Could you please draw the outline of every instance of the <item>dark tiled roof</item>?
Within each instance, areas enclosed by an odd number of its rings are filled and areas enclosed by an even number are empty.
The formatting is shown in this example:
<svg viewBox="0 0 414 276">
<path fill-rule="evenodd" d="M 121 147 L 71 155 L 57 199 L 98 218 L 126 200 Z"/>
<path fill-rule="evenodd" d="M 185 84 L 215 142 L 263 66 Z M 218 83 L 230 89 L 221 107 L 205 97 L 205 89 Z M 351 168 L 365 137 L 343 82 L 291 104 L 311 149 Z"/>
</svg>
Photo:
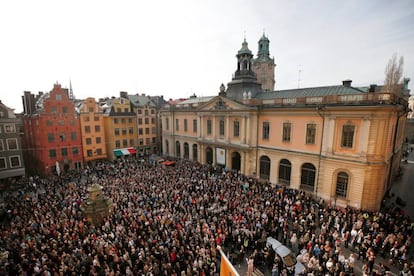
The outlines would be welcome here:
<svg viewBox="0 0 414 276">
<path fill-rule="evenodd" d="M 362 90 L 358 88 L 349 86 L 338 85 L 338 86 L 313 87 L 309 88 L 302 88 L 285 90 L 281 90 L 269 92 L 260 92 L 256 95 L 255 99 L 268 99 L 287 98 L 310 97 L 336 95 L 362 94 L 366 94 L 366 90 Z"/>
<path fill-rule="evenodd" d="M 155 105 L 148 96 L 138 95 L 128 95 L 128 98 L 134 106 L 143 106 L 147 105 L 151 107 L 155 107 Z"/>
</svg>

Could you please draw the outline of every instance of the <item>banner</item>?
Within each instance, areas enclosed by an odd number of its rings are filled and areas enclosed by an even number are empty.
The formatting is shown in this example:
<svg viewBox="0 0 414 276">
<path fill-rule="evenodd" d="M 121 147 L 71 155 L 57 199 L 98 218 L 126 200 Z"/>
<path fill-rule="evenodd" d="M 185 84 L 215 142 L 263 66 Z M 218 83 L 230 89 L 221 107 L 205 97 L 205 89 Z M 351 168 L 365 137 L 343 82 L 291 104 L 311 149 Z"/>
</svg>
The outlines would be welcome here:
<svg viewBox="0 0 414 276">
<path fill-rule="evenodd" d="M 221 254 L 220 274 L 220 276 L 240 276 L 239 274 L 228 259 L 222 251 L 223 250 L 219 250 Z"/>
<path fill-rule="evenodd" d="M 217 164 L 226 166 L 226 150 L 222 148 L 216 148 L 216 158 Z"/>
</svg>

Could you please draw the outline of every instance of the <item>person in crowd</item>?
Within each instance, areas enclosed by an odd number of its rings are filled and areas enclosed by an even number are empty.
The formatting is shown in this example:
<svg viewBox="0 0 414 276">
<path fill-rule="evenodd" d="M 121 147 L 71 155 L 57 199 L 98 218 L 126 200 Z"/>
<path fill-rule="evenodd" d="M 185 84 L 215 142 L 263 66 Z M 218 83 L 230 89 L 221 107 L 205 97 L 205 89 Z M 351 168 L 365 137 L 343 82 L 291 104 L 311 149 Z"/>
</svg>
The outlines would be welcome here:
<svg viewBox="0 0 414 276">
<path fill-rule="evenodd" d="M 240 264 L 253 252 L 258 256 L 265 256 L 266 263 L 275 275 L 284 275 L 290 271 L 277 255 L 264 249 L 266 237 L 273 236 L 287 245 L 291 243 L 293 252 L 306 251 L 306 272 L 316 275 L 353 273 L 355 264 L 355 251 L 365 263 L 365 273 L 372 274 L 376 253 L 402 265 L 405 273 L 412 273 L 414 265 L 408 254 L 410 248 L 413 225 L 408 217 L 400 212 L 367 212 L 350 208 L 341 208 L 313 200 L 312 196 L 304 192 L 266 183 L 258 183 L 256 179 L 230 170 L 222 170 L 211 165 L 204 165 L 187 160 L 176 160 L 175 166 L 151 165 L 132 159 L 122 159 L 113 163 L 103 162 L 90 166 L 83 173 L 64 172 L 59 176 L 23 179 L 21 184 L 31 188 L 13 197 L 7 196 L 4 203 L 7 213 L 0 226 L 0 249 L 8 254 L 1 258 L 0 275 L 219 275 L 220 261 L 219 245 Z M 103 186 L 105 196 L 112 199 L 113 205 L 109 216 L 104 219 L 101 225 L 92 225 L 80 210 L 80 206 L 87 197 L 87 186 L 93 182 Z M 347 246 L 352 253 L 348 256 L 340 249 Z"/>
</svg>

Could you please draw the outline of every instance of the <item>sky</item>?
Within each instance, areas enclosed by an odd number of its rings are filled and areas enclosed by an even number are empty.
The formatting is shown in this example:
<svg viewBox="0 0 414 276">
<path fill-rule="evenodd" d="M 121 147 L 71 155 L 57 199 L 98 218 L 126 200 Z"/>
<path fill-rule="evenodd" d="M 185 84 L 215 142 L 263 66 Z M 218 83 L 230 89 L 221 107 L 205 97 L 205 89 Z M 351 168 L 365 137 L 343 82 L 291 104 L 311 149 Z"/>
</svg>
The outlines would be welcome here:
<svg viewBox="0 0 414 276">
<path fill-rule="evenodd" d="M 220 85 L 230 82 L 237 65 L 236 55 L 245 37 L 252 54 L 257 54 L 259 40 L 264 32 L 270 41 L 270 53 L 276 64 L 275 74 L 276 90 L 341 84 L 342 80 L 351 79 L 353 86 L 365 86 L 371 84 L 383 84 L 385 77 L 385 67 L 394 53 L 404 58 L 404 76 L 412 79 L 409 88 L 413 91 L 414 73 L 414 0 L 374 0 L 370 1 L 350 0 L 258 0 L 201 0 L 101 1 L 18 0 L 0 2 L 0 100 L 18 113 L 23 110 L 21 97 L 25 91 L 38 92 L 49 92 L 56 82 L 67 88 L 72 83 L 74 96 L 78 99 L 118 96 L 121 90 L 130 94 L 163 95 L 165 99 L 187 98 L 191 95 L 204 96 L 218 95 Z"/>
</svg>

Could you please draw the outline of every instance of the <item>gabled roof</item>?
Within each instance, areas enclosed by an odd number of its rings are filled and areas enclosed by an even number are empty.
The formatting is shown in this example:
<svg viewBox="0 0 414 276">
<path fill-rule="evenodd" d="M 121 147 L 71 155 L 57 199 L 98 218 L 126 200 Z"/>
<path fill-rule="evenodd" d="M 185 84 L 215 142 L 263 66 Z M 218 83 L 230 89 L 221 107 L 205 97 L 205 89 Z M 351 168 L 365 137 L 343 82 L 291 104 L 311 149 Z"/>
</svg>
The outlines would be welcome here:
<svg viewBox="0 0 414 276">
<path fill-rule="evenodd" d="M 336 86 L 315 87 L 305 88 L 292 89 L 286 90 L 281 90 L 269 92 L 260 92 L 254 97 L 257 99 L 269 99 L 286 98 L 309 97 L 321 96 L 336 95 L 362 94 L 364 94 L 367 92 L 356 87 L 339 85 Z"/>
<path fill-rule="evenodd" d="M 155 107 L 155 105 L 152 101 L 148 96 L 140 95 L 128 95 L 128 99 L 131 101 L 132 105 L 136 106 L 136 107 L 140 106 L 144 106 L 147 105 L 151 107 Z"/>
</svg>

